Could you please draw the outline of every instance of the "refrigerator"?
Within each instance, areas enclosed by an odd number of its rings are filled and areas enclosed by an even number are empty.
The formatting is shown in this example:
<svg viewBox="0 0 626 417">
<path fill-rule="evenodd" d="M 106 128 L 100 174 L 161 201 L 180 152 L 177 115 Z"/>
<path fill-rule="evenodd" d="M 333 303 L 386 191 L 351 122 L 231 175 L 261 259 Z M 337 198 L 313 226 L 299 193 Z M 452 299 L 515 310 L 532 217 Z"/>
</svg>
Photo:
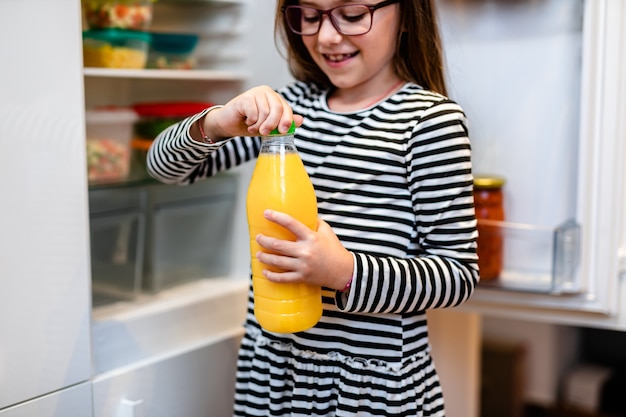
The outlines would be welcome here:
<svg viewBox="0 0 626 417">
<path fill-rule="evenodd" d="M 241 90 L 262 83 L 277 88 L 290 79 L 286 65 L 275 48 L 272 30 L 274 0 L 158 0 L 154 25 L 163 30 L 185 30 L 200 32 L 199 66 L 196 70 L 155 72 L 82 68 L 80 1 L 6 0 L 0 3 L 0 26 L 6 40 L 0 44 L 0 54 L 8 63 L 0 73 L 0 417 L 49 416 L 130 415 L 151 409 L 157 400 L 171 401 L 159 409 L 184 405 L 172 398 L 163 384 L 141 393 L 147 381 L 185 380 L 194 369 L 203 371 L 195 386 L 220 386 L 220 377 L 210 380 L 210 372 L 234 362 L 237 315 L 217 332 L 229 336 L 217 345 L 191 337 L 214 327 L 215 322 L 202 319 L 220 309 L 245 307 L 248 272 L 248 238 L 242 201 L 252 165 L 241 167 L 232 243 L 233 256 L 229 277 L 211 303 L 196 303 L 199 294 L 163 293 L 158 309 L 141 298 L 141 306 L 128 311 L 92 310 L 91 291 L 88 193 L 85 156 L 85 108 L 93 106 L 171 99 L 224 101 Z M 496 283 L 482 283 L 473 296 L 459 311 L 482 315 L 626 330 L 624 271 L 626 267 L 626 125 L 623 118 L 626 111 L 626 2 L 617 0 L 435 0 L 440 12 L 450 96 L 464 107 L 469 120 L 475 172 L 505 176 L 506 224 L 501 225 L 509 248 L 513 248 L 508 275 Z M 157 330 L 165 322 L 176 331 L 190 330 L 176 339 Z M 188 315 L 171 314 L 165 309 L 188 304 Z M 193 393 L 186 405 L 204 403 Z M 138 387 L 131 396 L 123 387 Z M 225 360 L 211 362 L 217 352 Z M 141 323 L 153 323 L 138 332 Z"/>
</svg>

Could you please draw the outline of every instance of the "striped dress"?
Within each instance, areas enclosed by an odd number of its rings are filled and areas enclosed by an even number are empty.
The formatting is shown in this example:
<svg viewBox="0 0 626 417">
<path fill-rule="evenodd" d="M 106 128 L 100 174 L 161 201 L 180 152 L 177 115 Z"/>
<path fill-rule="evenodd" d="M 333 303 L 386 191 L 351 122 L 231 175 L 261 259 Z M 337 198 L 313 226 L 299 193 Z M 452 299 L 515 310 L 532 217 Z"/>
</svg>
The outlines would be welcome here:
<svg viewBox="0 0 626 417">
<path fill-rule="evenodd" d="M 477 235 L 473 204 L 470 147 L 465 116 L 460 106 L 446 98 L 408 82 L 394 95 L 366 109 L 348 113 L 332 112 L 327 105 L 327 92 L 307 83 L 293 82 L 280 91 L 296 113 L 304 116 L 304 124 L 296 130 L 296 144 L 317 193 L 319 216 L 331 226 L 345 247 L 353 253 L 355 269 L 352 287 L 346 292 L 323 289 L 324 314 L 315 328 L 295 334 L 276 334 L 263 331 L 254 318 L 252 291 L 249 300 L 246 330 L 239 353 L 234 412 L 238 416 L 444 416 L 444 400 L 429 348 L 426 309 L 453 307 L 465 302 L 479 281 L 475 243 Z M 149 170 L 155 178 L 168 183 L 188 184 L 256 157 L 260 146 L 260 138 L 240 137 L 216 145 L 195 143 L 187 133 L 189 128 L 205 111 L 165 130 L 154 143 L 148 155 Z"/>
</svg>

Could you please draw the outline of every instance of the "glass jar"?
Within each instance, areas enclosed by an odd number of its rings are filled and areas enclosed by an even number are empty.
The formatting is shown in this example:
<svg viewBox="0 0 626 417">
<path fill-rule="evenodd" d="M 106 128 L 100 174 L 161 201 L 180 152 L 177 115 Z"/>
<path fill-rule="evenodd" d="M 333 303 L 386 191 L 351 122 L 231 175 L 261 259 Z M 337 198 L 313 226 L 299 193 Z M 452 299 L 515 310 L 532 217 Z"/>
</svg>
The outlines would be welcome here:
<svg viewBox="0 0 626 417">
<path fill-rule="evenodd" d="M 474 201 L 476 216 L 478 223 L 478 230 L 477 251 L 479 259 L 478 263 L 480 270 L 480 276 L 481 280 L 495 280 L 500 276 L 503 266 L 503 251 L 504 241 L 501 229 L 501 222 L 505 220 L 505 216 L 503 202 L 503 186 L 505 182 L 504 178 L 497 176 L 476 176 L 474 179 Z"/>
</svg>

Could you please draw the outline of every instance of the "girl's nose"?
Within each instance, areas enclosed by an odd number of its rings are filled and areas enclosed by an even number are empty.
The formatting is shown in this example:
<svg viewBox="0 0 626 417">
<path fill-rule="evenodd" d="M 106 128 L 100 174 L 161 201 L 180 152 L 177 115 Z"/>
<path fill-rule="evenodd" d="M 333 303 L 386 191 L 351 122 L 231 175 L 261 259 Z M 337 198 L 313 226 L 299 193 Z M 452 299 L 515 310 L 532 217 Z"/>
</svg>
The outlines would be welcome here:
<svg viewBox="0 0 626 417">
<path fill-rule="evenodd" d="M 326 15 L 327 16 L 322 16 L 322 20 L 318 34 L 318 41 L 327 42 L 338 42 L 342 36 L 337 30 L 332 23 L 330 17 Z"/>
</svg>

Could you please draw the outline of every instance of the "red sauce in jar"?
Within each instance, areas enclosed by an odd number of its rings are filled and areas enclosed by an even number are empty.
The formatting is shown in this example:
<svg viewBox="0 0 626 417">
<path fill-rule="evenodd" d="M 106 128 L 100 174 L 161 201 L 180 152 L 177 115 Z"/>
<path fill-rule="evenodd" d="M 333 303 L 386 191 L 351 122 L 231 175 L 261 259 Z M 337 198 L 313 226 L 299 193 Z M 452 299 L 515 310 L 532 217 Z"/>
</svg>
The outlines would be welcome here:
<svg viewBox="0 0 626 417">
<path fill-rule="evenodd" d="M 502 188 L 505 182 L 504 178 L 493 176 L 476 176 L 474 179 L 474 201 L 476 216 L 478 223 L 478 230 L 477 251 L 479 259 L 478 263 L 480 270 L 480 276 L 481 280 L 492 280 L 496 279 L 500 276 L 503 265 L 503 247 L 504 245 L 500 222 L 505 220 L 503 201 L 503 192 Z"/>
</svg>

